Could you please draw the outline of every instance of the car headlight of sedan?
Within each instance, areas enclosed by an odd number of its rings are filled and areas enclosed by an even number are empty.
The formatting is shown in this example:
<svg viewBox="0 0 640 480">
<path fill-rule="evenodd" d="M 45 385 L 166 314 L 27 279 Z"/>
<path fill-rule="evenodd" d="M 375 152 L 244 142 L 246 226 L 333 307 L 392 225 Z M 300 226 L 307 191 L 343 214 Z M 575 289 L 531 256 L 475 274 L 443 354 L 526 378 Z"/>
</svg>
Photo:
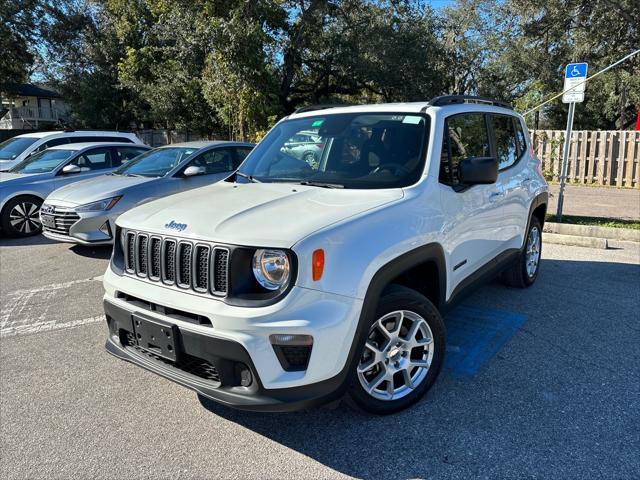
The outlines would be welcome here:
<svg viewBox="0 0 640 480">
<path fill-rule="evenodd" d="M 107 211 L 114 207 L 117 203 L 123 196 L 117 196 L 101 200 L 80 206 L 75 208 L 75 211 L 79 212 L 100 211 Z"/>
<path fill-rule="evenodd" d="M 253 268 L 253 272 L 257 282 L 264 288 L 271 291 L 282 290 L 288 286 L 291 270 L 289 258 L 286 252 L 282 250 L 272 249 L 259 249 L 254 253 L 252 264 Z"/>
</svg>

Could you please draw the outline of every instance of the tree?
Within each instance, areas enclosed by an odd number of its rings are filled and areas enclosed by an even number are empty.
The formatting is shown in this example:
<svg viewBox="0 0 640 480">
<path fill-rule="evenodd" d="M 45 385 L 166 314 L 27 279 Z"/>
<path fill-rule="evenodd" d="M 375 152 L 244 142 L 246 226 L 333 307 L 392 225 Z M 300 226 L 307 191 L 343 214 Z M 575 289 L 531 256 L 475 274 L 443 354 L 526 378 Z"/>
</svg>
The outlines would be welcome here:
<svg viewBox="0 0 640 480">
<path fill-rule="evenodd" d="M 18 83 L 23 83 L 28 79 L 35 57 L 30 48 L 33 44 L 36 35 L 38 22 L 42 16 L 39 0 L 0 0 L 0 92 L 7 92 L 13 90 Z"/>
</svg>

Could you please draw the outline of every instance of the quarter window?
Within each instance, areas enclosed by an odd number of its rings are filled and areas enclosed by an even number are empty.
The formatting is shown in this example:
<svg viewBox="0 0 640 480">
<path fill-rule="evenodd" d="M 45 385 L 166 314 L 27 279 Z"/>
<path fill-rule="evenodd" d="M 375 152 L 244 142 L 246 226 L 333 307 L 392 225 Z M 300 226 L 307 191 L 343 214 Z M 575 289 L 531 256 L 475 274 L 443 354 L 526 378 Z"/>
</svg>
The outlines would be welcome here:
<svg viewBox="0 0 640 480">
<path fill-rule="evenodd" d="M 439 181 L 448 185 L 455 185 L 459 184 L 458 170 L 460 162 L 465 158 L 474 157 L 486 157 L 490 156 L 489 138 L 484 113 L 466 113 L 447 118 L 445 122 L 445 130 L 442 148 Z"/>
<path fill-rule="evenodd" d="M 521 123 L 519 119 L 514 118 L 514 122 L 516 129 L 516 136 L 518 141 L 519 151 L 519 156 L 521 156 L 526 152 L 527 148 L 527 144 L 525 134 Z"/>
<path fill-rule="evenodd" d="M 499 170 L 503 170 L 510 167 L 516 163 L 518 156 L 518 152 L 513 117 L 505 115 L 492 115 L 492 123 L 496 145 L 496 153 L 499 164 Z"/>
</svg>

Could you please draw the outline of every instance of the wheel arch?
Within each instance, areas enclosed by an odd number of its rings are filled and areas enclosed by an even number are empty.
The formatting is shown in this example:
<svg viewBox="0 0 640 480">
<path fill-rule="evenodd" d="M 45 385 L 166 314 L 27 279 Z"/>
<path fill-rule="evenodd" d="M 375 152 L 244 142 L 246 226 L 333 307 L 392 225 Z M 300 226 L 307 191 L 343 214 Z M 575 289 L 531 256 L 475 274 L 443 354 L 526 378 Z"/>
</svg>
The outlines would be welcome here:
<svg viewBox="0 0 640 480">
<path fill-rule="evenodd" d="M 341 379 L 341 387 L 338 391 L 344 392 L 350 378 L 349 373 L 354 371 L 354 366 L 358 359 L 358 353 L 364 344 L 369 329 L 369 325 L 375 317 L 379 299 L 386 289 L 405 274 L 427 266 L 437 273 L 438 290 L 437 303 L 433 303 L 438 308 L 445 306 L 446 284 L 446 267 L 444 251 L 441 245 L 437 243 L 430 243 L 405 253 L 391 260 L 378 269 L 370 281 L 365 294 L 362 308 L 345 366 L 337 378 Z"/>
<path fill-rule="evenodd" d="M 20 197 L 27 197 L 34 198 L 40 201 L 40 202 L 44 202 L 45 198 L 38 194 L 34 192 L 27 191 L 25 192 L 20 192 L 10 196 L 5 199 L 0 207 L 0 217 L 4 215 L 7 205 L 13 200 Z"/>
<path fill-rule="evenodd" d="M 535 217 L 539 220 L 541 227 L 544 227 L 545 218 L 548 206 L 548 199 L 549 195 L 548 192 L 543 192 L 534 197 L 531 203 L 527 220 L 527 224 L 525 232 L 523 236 L 523 243 L 522 248 L 525 248 L 527 232 L 529 231 L 530 226 L 532 218 Z"/>
</svg>

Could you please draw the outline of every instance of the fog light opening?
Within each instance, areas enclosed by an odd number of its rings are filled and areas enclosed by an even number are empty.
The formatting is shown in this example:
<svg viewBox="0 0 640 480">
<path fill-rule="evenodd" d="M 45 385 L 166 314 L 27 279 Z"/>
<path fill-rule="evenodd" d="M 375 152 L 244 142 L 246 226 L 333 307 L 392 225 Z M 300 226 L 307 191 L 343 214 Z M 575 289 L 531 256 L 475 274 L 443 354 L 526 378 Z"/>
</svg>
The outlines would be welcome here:
<svg viewBox="0 0 640 480">
<path fill-rule="evenodd" d="M 106 221 L 99 229 L 99 231 L 103 233 L 109 237 L 110 239 L 112 235 L 109 223 L 109 221 Z"/>
<path fill-rule="evenodd" d="M 270 340 L 275 353 L 284 371 L 302 371 L 306 370 L 310 359 L 313 343 L 313 337 L 308 335 L 286 334 L 271 334 Z"/>
<path fill-rule="evenodd" d="M 244 387 L 250 387 L 253 382 L 252 374 L 250 370 L 246 365 L 242 363 L 238 363 L 235 367 L 237 377 L 239 377 L 240 385 Z"/>
</svg>

